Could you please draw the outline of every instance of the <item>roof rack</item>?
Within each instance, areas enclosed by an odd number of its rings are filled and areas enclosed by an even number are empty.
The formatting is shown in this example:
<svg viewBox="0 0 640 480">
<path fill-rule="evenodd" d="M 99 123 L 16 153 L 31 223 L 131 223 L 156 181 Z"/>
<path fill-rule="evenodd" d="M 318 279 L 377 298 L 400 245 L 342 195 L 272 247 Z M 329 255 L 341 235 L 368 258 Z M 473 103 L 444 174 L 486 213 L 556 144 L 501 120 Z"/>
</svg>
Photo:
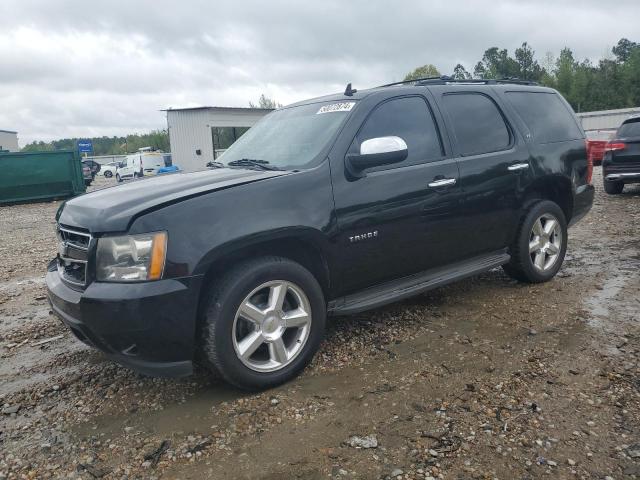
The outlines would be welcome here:
<svg viewBox="0 0 640 480">
<path fill-rule="evenodd" d="M 457 79 L 444 75 L 446 76 L 432 77 L 427 77 L 391 83 L 379 86 L 378 88 L 401 85 L 406 85 L 411 84 L 415 86 L 432 85 L 463 84 L 469 84 L 473 85 L 478 84 L 509 84 L 530 85 L 535 86 L 539 84 L 533 81 L 524 80 L 514 77 L 495 79 Z"/>
</svg>

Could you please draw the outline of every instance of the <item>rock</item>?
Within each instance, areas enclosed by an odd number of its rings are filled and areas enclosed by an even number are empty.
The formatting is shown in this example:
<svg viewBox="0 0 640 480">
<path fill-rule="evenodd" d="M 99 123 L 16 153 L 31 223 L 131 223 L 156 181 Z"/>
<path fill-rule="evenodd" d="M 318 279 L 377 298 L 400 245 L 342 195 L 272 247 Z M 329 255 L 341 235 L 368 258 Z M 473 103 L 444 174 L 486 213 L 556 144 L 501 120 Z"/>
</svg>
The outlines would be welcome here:
<svg viewBox="0 0 640 480">
<path fill-rule="evenodd" d="M 404 473 L 402 469 L 397 468 L 391 471 L 391 477 L 396 477 L 401 475 Z"/>
<path fill-rule="evenodd" d="M 577 465 L 576 464 L 576 461 L 572 459 L 568 458 L 570 459 L 567 459 L 567 461 L 568 465 L 573 466 Z"/>
<path fill-rule="evenodd" d="M 626 449 L 626 451 L 627 455 L 632 458 L 640 458 L 640 444 L 635 444 L 630 446 Z"/>
<path fill-rule="evenodd" d="M 439 455 L 439 454 L 436 450 L 430 449 L 429 449 L 428 453 L 433 457 L 438 457 Z"/>
<path fill-rule="evenodd" d="M 640 476 L 640 465 L 634 465 L 632 466 L 627 467 L 623 470 L 623 474 L 627 476 Z"/>
<path fill-rule="evenodd" d="M 21 406 L 20 404 L 14 404 L 16 405 L 11 405 L 3 408 L 2 411 L 3 414 L 8 415 L 17 413 L 20 410 Z"/>
<path fill-rule="evenodd" d="M 373 448 L 378 448 L 378 443 L 377 438 L 375 434 L 371 434 L 363 437 L 357 436 L 352 436 L 348 439 L 346 443 L 350 446 L 354 448 L 362 448 L 366 449 Z"/>
<path fill-rule="evenodd" d="M 551 460 L 547 460 L 546 463 L 546 464 L 550 466 L 555 467 L 557 466 L 557 462 Z"/>
<path fill-rule="evenodd" d="M 274 406 L 279 404 L 280 402 L 277 398 L 273 397 L 275 398 L 271 398 L 270 403 L 270 404 Z"/>
</svg>

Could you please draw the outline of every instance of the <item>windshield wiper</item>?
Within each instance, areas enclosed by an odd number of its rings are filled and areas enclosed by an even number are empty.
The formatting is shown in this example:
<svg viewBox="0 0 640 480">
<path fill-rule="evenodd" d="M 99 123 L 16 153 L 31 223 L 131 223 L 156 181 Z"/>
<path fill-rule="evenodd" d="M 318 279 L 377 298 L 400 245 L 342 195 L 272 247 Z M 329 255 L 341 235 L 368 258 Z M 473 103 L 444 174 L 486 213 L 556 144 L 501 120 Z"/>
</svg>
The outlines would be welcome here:
<svg viewBox="0 0 640 480">
<path fill-rule="evenodd" d="M 269 165 L 269 162 L 265 160 L 252 159 L 246 158 L 241 158 L 243 159 L 234 160 L 227 163 L 228 166 L 234 166 L 255 167 L 259 168 L 263 170 L 282 170 L 281 168 L 274 166 Z"/>
</svg>

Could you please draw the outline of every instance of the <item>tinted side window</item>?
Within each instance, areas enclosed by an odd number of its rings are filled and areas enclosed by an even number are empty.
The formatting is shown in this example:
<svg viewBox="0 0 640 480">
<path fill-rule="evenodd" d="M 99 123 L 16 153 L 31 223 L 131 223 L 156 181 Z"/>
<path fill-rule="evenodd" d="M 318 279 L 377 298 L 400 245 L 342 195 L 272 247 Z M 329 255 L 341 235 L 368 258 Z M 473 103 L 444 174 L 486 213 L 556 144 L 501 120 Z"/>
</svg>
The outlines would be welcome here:
<svg viewBox="0 0 640 480">
<path fill-rule="evenodd" d="M 537 92 L 506 92 L 507 97 L 519 115 L 529 128 L 536 143 L 543 144 L 584 138 L 573 116 L 559 96 L 555 93 Z"/>
<path fill-rule="evenodd" d="M 367 119 L 357 135 L 351 151 L 358 151 L 360 143 L 368 139 L 387 136 L 399 136 L 408 144 L 408 157 L 402 163 L 382 168 L 386 169 L 415 164 L 423 163 L 441 158 L 443 154 L 442 148 L 437 128 L 426 101 L 420 97 L 406 97 L 391 100 L 379 105 Z"/>
<path fill-rule="evenodd" d="M 444 94 L 443 102 L 451 120 L 454 132 L 461 155 L 465 156 L 500 151 L 508 148 L 511 142 L 510 132 L 502 116 L 495 103 L 485 95 L 473 93 L 464 93 L 460 94 Z"/>
</svg>

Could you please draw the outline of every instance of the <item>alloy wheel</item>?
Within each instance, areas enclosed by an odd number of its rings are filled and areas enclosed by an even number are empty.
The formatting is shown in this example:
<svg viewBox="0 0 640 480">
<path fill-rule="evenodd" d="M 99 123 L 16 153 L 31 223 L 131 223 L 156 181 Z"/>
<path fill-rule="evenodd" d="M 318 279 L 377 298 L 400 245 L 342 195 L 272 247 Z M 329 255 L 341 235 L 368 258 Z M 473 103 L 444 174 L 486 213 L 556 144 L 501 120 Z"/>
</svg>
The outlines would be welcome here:
<svg viewBox="0 0 640 480">
<path fill-rule="evenodd" d="M 264 283 L 247 295 L 240 305 L 235 316 L 232 332 L 233 347 L 239 360 L 250 369 L 259 372 L 271 372 L 279 370 L 290 364 L 301 352 L 310 335 L 312 319 L 311 309 L 309 300 L 301 288 L 291 282 L 279 280 Z"/>
<path fill-rule="evenodd" d="M 558 260 L 562 245 L 562 228 L 557 218 L 551 214 L 545 213 L 538 218 L 534 223 L 530 234 L 529 247 L 529 252 L 531 260 L 535 268 L 540 271 L 545 272 L 553 268 Z"/>
</svg>

